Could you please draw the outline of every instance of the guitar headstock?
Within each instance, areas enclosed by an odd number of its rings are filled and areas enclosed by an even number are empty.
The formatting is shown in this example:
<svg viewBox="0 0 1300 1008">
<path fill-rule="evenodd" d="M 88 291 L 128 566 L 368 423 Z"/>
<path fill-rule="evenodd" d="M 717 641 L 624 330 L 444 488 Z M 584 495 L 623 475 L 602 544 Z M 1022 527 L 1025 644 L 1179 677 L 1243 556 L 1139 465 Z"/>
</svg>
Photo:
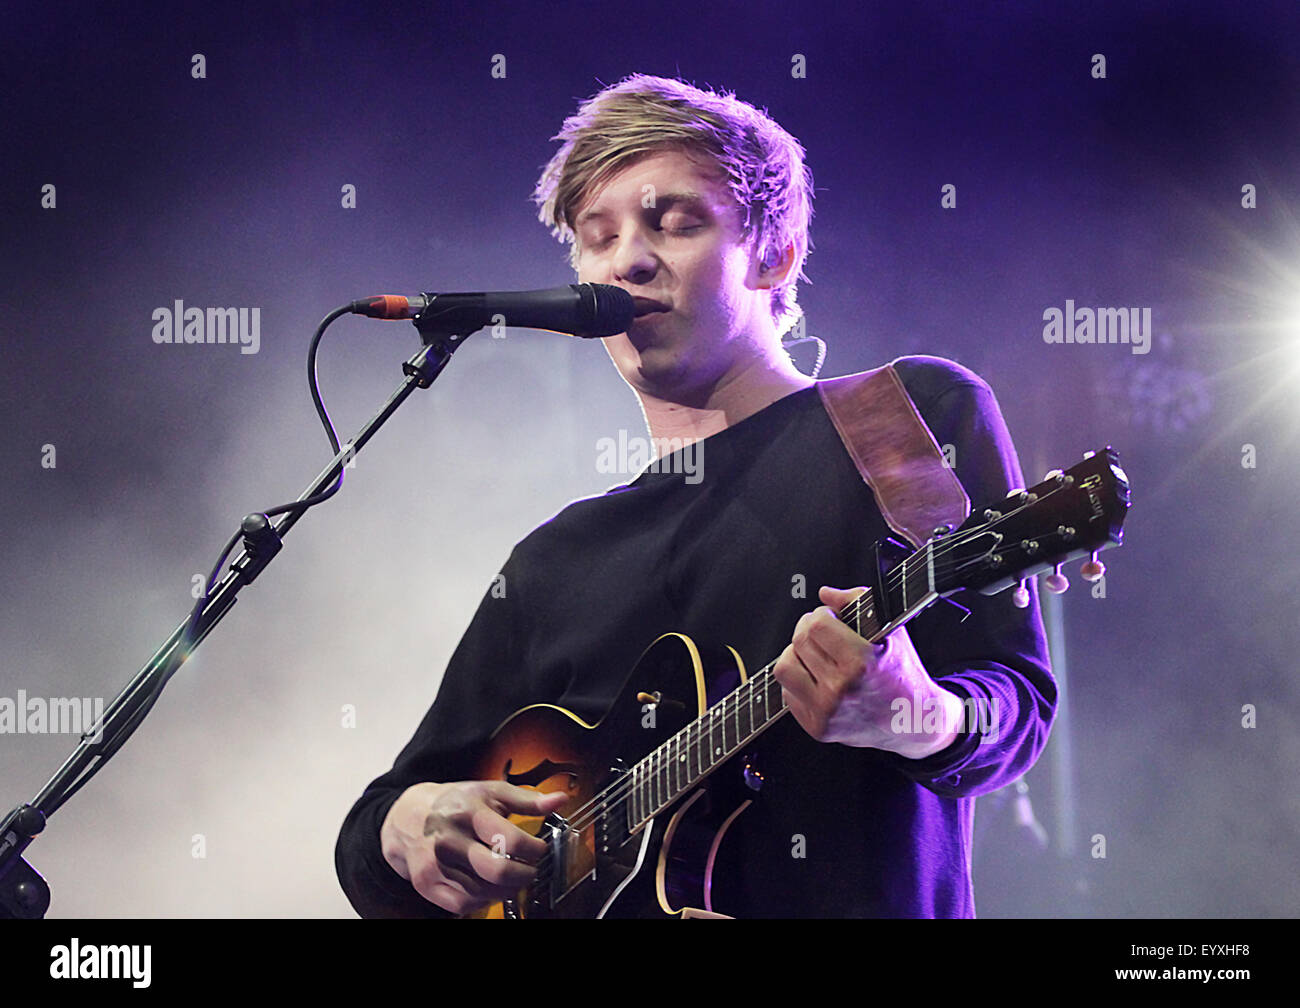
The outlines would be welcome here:
<svg viewBox="0 0 1300 1008">
<path fill-rule="evenodd" d="M 1080 571 L 1085 580 L 1098 580 L 1104 568 L 1096 559 L 1096 552 L 1122 544 L 1122 525 L 1130 504 L 1129 483 L 1114 451 L 1109 447 L 1087 454 L 1084 460 L 1065 472 L 1055 471 L 1030 489 L 1014 492 L 1000 503 L 974 512 L 961 527 L 931 542 L 935 555 L 935 586 L 941 595 L 963 588 L 974 588 L 991 595 L 1044 570 L 1049 570 L 1077 557 L 1092 556 Z M 1047 581 L 1048 589 L 1063 592 L 1066 581 L 1057 570 Z M 1018 589 L 1017 604 L 1027 604 L 1028 596 Z"/>
</svg>

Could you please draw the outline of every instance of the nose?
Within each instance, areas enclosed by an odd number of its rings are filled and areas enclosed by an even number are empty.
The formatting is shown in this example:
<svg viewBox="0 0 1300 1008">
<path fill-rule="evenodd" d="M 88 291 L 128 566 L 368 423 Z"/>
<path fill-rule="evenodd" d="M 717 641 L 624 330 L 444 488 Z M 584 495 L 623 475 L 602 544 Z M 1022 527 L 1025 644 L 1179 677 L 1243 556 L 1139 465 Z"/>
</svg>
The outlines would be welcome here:
<svg viewBox="0 0 1300 1008">
<path fill-rule="evenodd" d="M 642 285 L 651 282 L 657 274 L 659 263 L 656 253 L 639 229 L 631 228 L 619 240 L 612 259 L 612 268 L 616 280 L 635 285 Z"/>
</svg>

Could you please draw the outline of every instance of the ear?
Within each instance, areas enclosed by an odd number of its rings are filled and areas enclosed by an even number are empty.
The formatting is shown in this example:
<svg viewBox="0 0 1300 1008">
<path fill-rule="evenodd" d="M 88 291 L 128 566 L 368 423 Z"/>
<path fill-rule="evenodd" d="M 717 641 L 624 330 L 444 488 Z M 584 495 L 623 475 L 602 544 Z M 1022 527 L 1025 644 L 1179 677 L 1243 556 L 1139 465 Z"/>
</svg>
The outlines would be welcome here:
<svg viewBox="0 0 1300 1008">
<path fill-rule="evenodd" d="M 787 280 L 794 265 L 795 255 L 793 243 L 788 243 L 776 262 L 764 262 L 756 255 L 751 264 L 751 278 L 754 289 L 772 289 L 781 285 Z"/>
</svg>

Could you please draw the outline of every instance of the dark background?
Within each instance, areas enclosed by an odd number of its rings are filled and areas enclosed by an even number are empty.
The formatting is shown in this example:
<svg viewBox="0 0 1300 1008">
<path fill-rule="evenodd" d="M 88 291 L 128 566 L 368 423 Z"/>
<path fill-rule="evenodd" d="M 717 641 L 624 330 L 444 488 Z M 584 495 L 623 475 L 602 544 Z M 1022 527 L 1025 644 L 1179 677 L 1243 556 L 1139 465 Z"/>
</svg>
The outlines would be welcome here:
<svg viewBox="0 0 1300 1008">
<path fill-rule="evenodd" d="M 978 803 L 977 898 L 983 916 L 1294 916 L 1300 908 L 1295 546 L 1300 362 L 1300 17 L 1294 3 L 927 3 L 854 9 L 854 4 L 397 4 L 367 9 L 308 4 L 11 5 L 4 34 L 3 330 L 0 696 L 112 697 L 189 609 L 191 577 L 206 570 L 242 514 L 294 498 L 330 457 L 302 378 L 309 333 L 329 308 L 372 292 L 543 288 L 572 281 L 565 252 L 535 220 L 529 194 L 561 121 L 582 98 L 632 72 L 678 75 L 763 105 L 806 146 L 818 193 L 804 304 L 809 331 L 828 342 L 828 376 L 920 352 L 952 357 L 982 373 L 998 393 L 1030 480 L 1108 442 L 1120 450 L 1135 496 L 1124 549 L 1109 553 L 1104 599 L 1078 581 L 1062 601 L 1067 710 L 1029 785 L 1050 847 L 1041 853 L 1016 829 L 1005 794 Z M 359 458 L 341 495 L 299 524 L 281 557 L 170 686 L 149 721 L 100 777 L 66 806 L 28 855 L 54 887 L 51 916 L 331 916 L 351 913 L 332 875 L 336 826 L 366 782 L 387 767 L 427 706 L 448 655 L 513 541 L 568 501 L 614 482 L 595 468 L 599 437 L 643 433 L 638 407 L 596 345 L 512 329 L 505 339 L 475 336 L 433 391 L 417 395 Z M 343 320 L 322 348 L 321 385 L 340 432 L 352 433 L 396 383 L 417 338 L 409 325 Z M 192 306 L 261 306 L 261 349 L 154 344 L 152 310 L 179 299 Z M 1079 305 L 1152 308 L 1153 348 L 1044 344 L 1042 313 L 1069 298 Z M 77 743 L 71 735 L 0 736 L 0 804 L 29 799 Z M 957 208 L 940 208 L 940 186 L 957 186 Z M 340 207 L 342 185 L 356 186 L 357 209 Z M 191 78 L 192 54 L 206 56 L 206 79 Z M 57 186 L 57 208 L 41 208 L 43 185 Z M 1245 184 L 1256 186 L 1258 208 L 1241 207 Z M 793 55 L 806 57 L 807 78 L 791 77 Z"/>
</svg>

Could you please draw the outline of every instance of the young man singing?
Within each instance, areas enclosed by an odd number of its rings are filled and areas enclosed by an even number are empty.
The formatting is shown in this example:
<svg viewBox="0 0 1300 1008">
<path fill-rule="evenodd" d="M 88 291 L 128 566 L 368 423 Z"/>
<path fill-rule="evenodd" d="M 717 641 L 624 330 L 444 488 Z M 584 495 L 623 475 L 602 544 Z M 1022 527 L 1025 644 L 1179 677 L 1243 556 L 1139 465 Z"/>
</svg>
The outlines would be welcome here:
<svg viewBox="0 0 1300 1008">
<path fill-rule="evenodd" d="M 989 388 L 971 372 L 938 358 L 903 358 L 881 373 L 902 405 L 866 411 L 864 385 L 839 416 L 823 388 L 794 368 L 779 340 L 799 314 L 794 295 L 807 252 L 812 188 L 800 145 L 768 116 L 741 101 L 671 80 L 638 75 L 600 92 L 563 125 L 560 149 L 537 184 L 542 219 L 572 245 L 579 281 L 618 285 L 633 295 L 638 315 L 626 333 L 604 340 L 614 365 L 641 403 L 652 440 L 697 450 L 700 473 L 687 481 L 671 465 L 652 466 L 627 485 L 572 504 L 517 545 L 503 569 L 505 594 L 488 592 L 449 665 L 436 701 L 393 767 L 369 786 L 346 818 L 336 849 L 339 878 L 354 907 L 364 916 L 430 916 L 465 913 L 515 896 L 533 877 L 546 845 L 509 821 L 509 815 L 539 816 L 564 808 L 566 796 L 473 777 L 488 737 L 512 713 L 531 704 L 555 704 L 592 725 L 602 718 L 638 657 L 655 638 L 671 631 L 732 646 L 751 672 L 779 655 L 773 672 L 791 713 L 754 741 L 753 805 L 731 822 L 711 854 L 711 908 L 733 916 L 973 916 L 971 833 L 974 797 L 1012 782 L 1031 766 L 1045 743 L 1057 700 L 1035 602 L 1017 609 L 1008 597 L 960 593 L 963 608 L 939 603 L 872 645 L 837 615 L 862 589 L 873 567 L 872 543 L 891 535 L 888 481 L 868 483 L 848 447 L 845 416 L 866 416 L 867 435 L 890 447 L 896 421 L 931 447 L 933 466 L 916 477 L 951 481 L 949 491 L 987 505 L 1021 484 L 1015 453 Z M 619 906 L 609 914 L 659 913 L 676 907 Z M 950 448 L 956 465 L 944 472 L 938 445 Z M 801 586 L 822 586 L 814 612 Z"/>
</svg>

